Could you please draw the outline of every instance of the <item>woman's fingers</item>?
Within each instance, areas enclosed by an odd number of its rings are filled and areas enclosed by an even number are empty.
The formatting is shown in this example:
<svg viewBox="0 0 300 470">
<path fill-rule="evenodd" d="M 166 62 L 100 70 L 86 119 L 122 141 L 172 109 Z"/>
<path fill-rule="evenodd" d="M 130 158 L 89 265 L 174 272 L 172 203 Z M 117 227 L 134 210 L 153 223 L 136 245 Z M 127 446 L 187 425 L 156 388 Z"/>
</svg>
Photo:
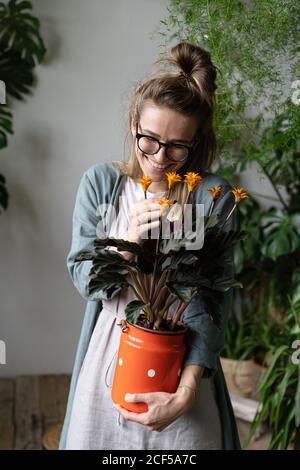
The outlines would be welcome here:
<svg viewBox="0 0 300 470">
<path fill-rule="evenodd" d="M 149 230 L 156 230 L 159 226 L 160 206 L 158 203 L 159 199 L 153 200 L 146 200 L 140 201 L 135 204 L 130 214 L 130 225 L 128 231 L 129 239 L 138 243 L 141 243 L 143 239 L 147 239 Z"/>
<path fill-rule="evenodd" d="M 158 201 L 156 202 L 149 201 L 148 203 L 140 203 L 140 202 L 134 205 L 131 211 L 130 216 L 133 218 L 145 213 L 150 213 L 154 211 L 159 211 L 160 207 Z"/>
<path fill-rule="evenodd" d="M 159 220 L 160 212 L 159 208 L 158 210 L 147 211 L 147 212 L 137 214 L 136 219 L 139 226 L 153 222 L 157 220 Z"/>
</svg>

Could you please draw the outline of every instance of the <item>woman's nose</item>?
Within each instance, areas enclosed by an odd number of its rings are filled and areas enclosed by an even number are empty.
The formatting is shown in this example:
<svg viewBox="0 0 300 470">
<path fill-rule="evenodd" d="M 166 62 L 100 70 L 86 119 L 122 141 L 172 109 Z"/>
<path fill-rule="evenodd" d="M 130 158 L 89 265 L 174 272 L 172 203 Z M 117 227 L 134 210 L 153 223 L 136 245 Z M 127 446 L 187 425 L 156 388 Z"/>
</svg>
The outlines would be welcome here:
<svg viewBox="0 0 300 470">
<path fill-rule="evenodd" d="M 168 150 L 164 147 L 161 147 L 159 151 L 155 156 L 155 158 L 158 164 L 162 164 L 170 162 L 169 161 L 167 158 L 166 151 Z"/>
</svg>

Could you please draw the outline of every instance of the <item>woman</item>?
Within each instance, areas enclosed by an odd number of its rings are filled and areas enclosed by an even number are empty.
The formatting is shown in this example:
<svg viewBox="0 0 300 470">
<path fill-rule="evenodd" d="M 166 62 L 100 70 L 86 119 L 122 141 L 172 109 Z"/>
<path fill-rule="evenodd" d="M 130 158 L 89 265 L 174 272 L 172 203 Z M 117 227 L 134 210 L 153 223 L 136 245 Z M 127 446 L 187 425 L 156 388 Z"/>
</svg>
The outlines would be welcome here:
<svg viewBox="0 0 300 470">
<path fill-rule="evenodd" d="M 79 253 L 92 250 L 94 238 L 103 234 L 141 243 L 148 230 L 158 226 L 159 207 L 158 200 L 166 194 L 167 186 L 164 173 L 171 170 L 183 174 L 193 170 L 204 176 L 203 182 L 196 190 L 196 201 L 203 203 L 206 214 L 210 204 L 208 188 L 215 185 L 222 186 L 224 194 L 215 207 L 222 219 L 228 212 L 233 203 L 231 188 L 227 181 L 207 171 L 214 160 L 216 143 L 212 124 L 213 119 L 216 70 L 207 51 L 188 43 L 181 43 L 171 49 L 171 57 L 163 60 L 176 67 L 175 71 L 164 71 L 146 79 L 137 87 L 131 101 L 129 119 L 132 138 L 131 154 L 128 162 L 117 162 L 94 165 L 86 171 L 81 180 L 74 209 L 72 245 L 67 261 L 69 273 L 77 289 L 88 302 L 73 372 L 65 421 L 60 444 L 60 449 L 168 449 L 194 450 L 207 449 L 239 449 L 240 445 L 230 402 L 218 356 L 224 345 L 224 332 L 231 300 L 231 293 L 225 295 L 222 304 L 223 322 L 221 330 L 216 328 L 201 302 L 201 298 L 196 296 L 185 310 L 183 320 L 189 328 L 184 366 L 177 391 L 173 394 L 162 392 L 131 395 L 128 401 L 148 403 L 148 413 L 136 414 L 114 405 L 111 399 L 111 387 L 120 335 L 120 319 L 124 318 L 124 306 L 134 298 L 131 290 L 112 287 L 92 295 L 87 294 L 87 283 L 92 261 L 74 261 Z M 101 216 L 103 205 L 109 202 L 116 208 L 118 217 L 107 225 Z M 146 200 L 137 179 L 147 174 L 152 180 Z M 177 185 L 170 197 L 182 203 L 185 199 L 185 187 Z M 232 218 L 225 225 L 226 231 L 232 227 Z M 130 259 L 131 253 L 121 252 L 122 256 Z"/>
</svg>

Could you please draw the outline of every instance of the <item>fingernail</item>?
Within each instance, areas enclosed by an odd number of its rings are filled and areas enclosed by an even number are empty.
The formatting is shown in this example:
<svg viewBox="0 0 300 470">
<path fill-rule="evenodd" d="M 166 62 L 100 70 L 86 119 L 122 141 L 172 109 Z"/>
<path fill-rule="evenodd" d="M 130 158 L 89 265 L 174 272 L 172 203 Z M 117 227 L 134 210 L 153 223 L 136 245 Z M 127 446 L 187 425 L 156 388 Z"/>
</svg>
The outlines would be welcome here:
<svg viewBox="0 0 300 470">
<path fill-rule="evenodd" d="M 126 401 L 130 400 L 131 396 L 128 392 L 125 396 L 125 401 Z"/>
</svg>

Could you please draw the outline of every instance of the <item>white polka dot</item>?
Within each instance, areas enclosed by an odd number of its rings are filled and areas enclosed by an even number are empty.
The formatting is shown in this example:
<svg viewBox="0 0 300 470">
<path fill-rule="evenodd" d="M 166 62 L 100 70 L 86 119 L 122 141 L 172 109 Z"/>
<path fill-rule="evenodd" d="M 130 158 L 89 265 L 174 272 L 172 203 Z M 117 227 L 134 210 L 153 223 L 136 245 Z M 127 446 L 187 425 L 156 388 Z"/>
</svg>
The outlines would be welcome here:
<svg viewBox="0 0 300 470">
<path fill-rule="evenodd" d="M 148 376 L 152 378 L 153 377 L 154 377 L 156 373 L 155 370 L 151 369 L 149 369 L 147 373 Z"/>
<path fill-rule="evenodd" d="M 179 377 L 181 373 L 181 369 L 179 369 L 178 371 L 178 375 Z"/>
<path fill-rule="evenodd" d="M 119 365 L 122 366 L 123 364 L 123 360 L 121 357 L 119 360 Z"/>
</svg>

